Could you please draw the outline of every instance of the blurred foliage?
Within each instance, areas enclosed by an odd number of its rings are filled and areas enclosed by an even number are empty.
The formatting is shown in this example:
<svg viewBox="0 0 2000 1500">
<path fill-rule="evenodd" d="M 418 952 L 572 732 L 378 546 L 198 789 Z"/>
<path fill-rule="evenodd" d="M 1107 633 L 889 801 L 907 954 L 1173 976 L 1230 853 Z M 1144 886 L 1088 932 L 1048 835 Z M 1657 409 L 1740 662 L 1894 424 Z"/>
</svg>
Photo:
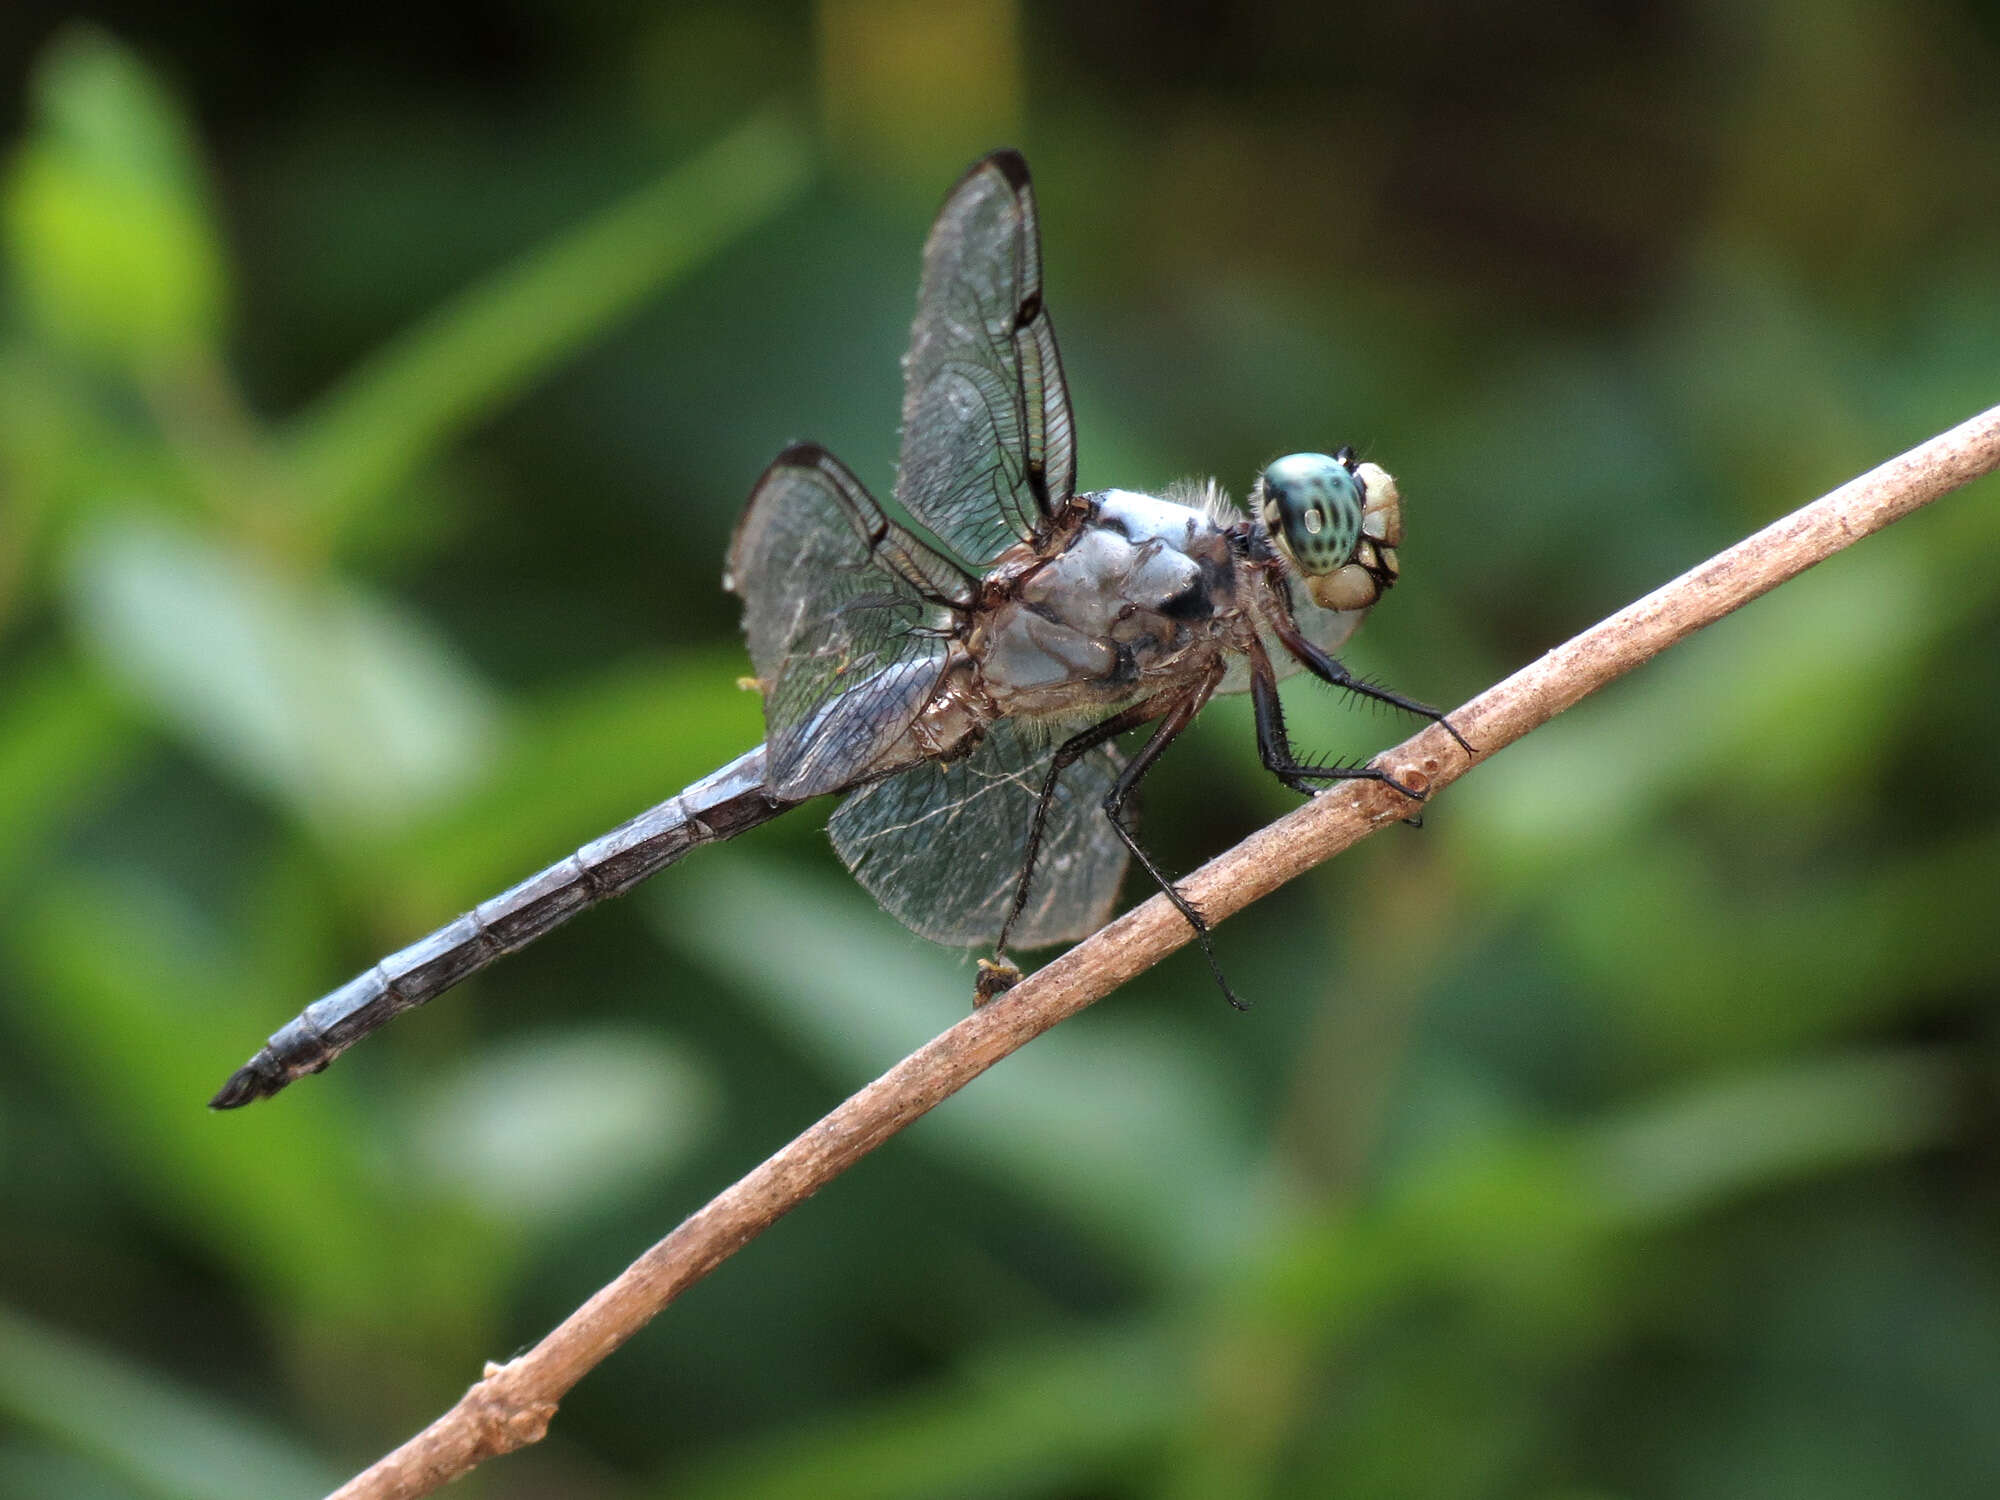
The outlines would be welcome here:
<svg viewBox="0 0 2000 1500">
<path fill-rule="evenodd" d="M 216 1118 L 201 1103 L 258 1039 L 347 974 L 716 765 L 760 736 L 718 564 L 740 495 L 782 442 L 819 437 L 887 491 L 902 345 L 928 213 L 964 161 L 1009 138 L 1035 163 L 1088 486 L 1217 471 L 1239 487 L 1271 453 L 1350 441 L 1397 471 L 1411 509 L 1405 583 L 1354 645 L 1354 664 L 1434 701 L 1458 699 L 1788 508 L 2000 398 L 2000 13 L 1989 4 L 1593 8 L 924 6 L 900 0 L 757 6 L 348 8 L 307 39 L 286 11 L 110 5 L 79 26 L 50 0 L 0 15 L 8 132 L 0 178 L 0 1228 L 0 1494 L 183 1498 L 314 1493 L 404 1438 L 740 1171 L 963 1010 L 971 971 L 876 913 L 798 814 L 510 960 L 269 1105 Z M 1196 960 L 1176 959 L 947 1104 L 697 1289 L 573 1394 L 546 1444 L 478 1473 L 468 1492 L 528 1496 L 1991 1496 L 2000 1486 L 1995 953 L 1984 932 L 2000 877 L 2000 490 L 1989 480 L 1815 571 L 1562 718 L 1438 801 L 1422 834 L 1394 830 L 1227 925 L 1218 941 L 1253 1015 L 1228 1014 Z M 1147 786 L 1149 840 L 1182 869 L 1283 809 L 1237 702 L 1217 705 Z M 1364 755 L 1404 729 L 1300 683 L 1287 691 L 1304 744 Z"/>
</svg>

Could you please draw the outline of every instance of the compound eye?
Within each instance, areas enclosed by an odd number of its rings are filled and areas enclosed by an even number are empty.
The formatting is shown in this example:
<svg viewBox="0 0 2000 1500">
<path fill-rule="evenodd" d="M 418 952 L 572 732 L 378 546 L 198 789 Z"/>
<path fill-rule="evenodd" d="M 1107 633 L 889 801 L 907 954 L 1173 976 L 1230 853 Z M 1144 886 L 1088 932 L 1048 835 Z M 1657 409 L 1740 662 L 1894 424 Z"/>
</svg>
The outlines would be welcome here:
<svg viewBox="0 0 2000 1500">
<path fill-rule="evenodd" d="M 1266 530 L 1291 561 L 1308 577 L 1326 576 L 1352 561 L 1362 535 L 1364 496 L 1360 482 L 1337 458 L 1322 454 L 1296 454 L 1279 459 L 1266 468 L 1262 477 L 1262 519 Z"/>
</svg>

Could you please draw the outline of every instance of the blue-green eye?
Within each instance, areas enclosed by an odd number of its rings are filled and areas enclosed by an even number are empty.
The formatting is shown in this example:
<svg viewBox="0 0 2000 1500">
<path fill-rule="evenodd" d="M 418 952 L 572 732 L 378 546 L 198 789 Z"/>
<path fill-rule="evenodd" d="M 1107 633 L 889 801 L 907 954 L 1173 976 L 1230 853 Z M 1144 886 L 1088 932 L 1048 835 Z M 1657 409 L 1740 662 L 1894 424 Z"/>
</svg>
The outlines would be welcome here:
<svg viewBox="0 0 2000 1500">
<path fill-rule="evenodd" d="M 1262 521 L 1268 533 L 1306 576 L 1327 576 L 1353 559 L 1362 534 L 1364 494 L 1354 474 L 1338 458 L 1308 452 L 1280 458 L 1267 467 L 1262 476 Z"/>
</svg>

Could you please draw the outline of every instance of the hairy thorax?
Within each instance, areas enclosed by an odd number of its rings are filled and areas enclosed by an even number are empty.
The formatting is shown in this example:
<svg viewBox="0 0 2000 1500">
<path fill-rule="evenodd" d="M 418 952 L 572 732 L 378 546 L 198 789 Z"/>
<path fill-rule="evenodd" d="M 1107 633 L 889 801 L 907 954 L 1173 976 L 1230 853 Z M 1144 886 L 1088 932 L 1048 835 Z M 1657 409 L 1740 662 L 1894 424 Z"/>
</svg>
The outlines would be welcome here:
<svg viewBox="0 0 2000 1500">
<path fill-rule="evenodd" d="M 1054 722 L 1093 718 L 1203 673 L 1224 646 L 1229 622 L 1236 617 L 1236 566 L 1227 534 L 1205 510 L 1129 491 L 1097 493 L 1065 546 L 1051 557 L 1037 557 L 1024 546 L 1000 560 L 989 577 L 988 605 L 965 644 L 986 695 L 1000 714 Z"/>
</svg>

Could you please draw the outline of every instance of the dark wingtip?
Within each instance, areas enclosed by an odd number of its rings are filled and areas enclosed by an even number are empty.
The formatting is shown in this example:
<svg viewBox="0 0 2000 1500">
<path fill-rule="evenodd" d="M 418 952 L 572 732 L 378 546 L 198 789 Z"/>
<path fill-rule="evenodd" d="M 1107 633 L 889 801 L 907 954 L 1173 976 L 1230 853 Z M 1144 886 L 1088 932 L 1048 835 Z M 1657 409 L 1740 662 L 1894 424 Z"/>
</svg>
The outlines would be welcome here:
<svg viewBox="0 0 2000 1500">
<path fill-rule="evenodd" d="M 818 467 L 822 459 L 833 456 L 822 444 L 809 441 L 798 441 L 787 445 L 767 466 L 766 473 L 784 467 Z"/>
<path fill-rule="evenodd" d="M 980 166 L 989 165 L 1000 172 L 1017 189 L 1027 188 L 1030 183 L 1030 174 L 1025 158 L 1019 150 L 1005 146 L 990 153 L 982 159 Z"/>
<path fill-rule="evenodd" d="M 1025 159 L 1019 150 L 1011 147 L 1002 147 L 981 156 L 964 170 L 944 197 L 949 202 L 971 181 L 988 171 L 997 171 L 1017 194 L 1031 190 L 1030 173 Z"/>
<path fill-rule="evenodd" d="M 280 1073 L 276 1073 L 267 1066 L 265 1056 L 261 1053 L 233 1074 L 208 1103 L 211 1110 L 235 1109 L 276 1093 L 289 1081 Z"/>
</svg>

